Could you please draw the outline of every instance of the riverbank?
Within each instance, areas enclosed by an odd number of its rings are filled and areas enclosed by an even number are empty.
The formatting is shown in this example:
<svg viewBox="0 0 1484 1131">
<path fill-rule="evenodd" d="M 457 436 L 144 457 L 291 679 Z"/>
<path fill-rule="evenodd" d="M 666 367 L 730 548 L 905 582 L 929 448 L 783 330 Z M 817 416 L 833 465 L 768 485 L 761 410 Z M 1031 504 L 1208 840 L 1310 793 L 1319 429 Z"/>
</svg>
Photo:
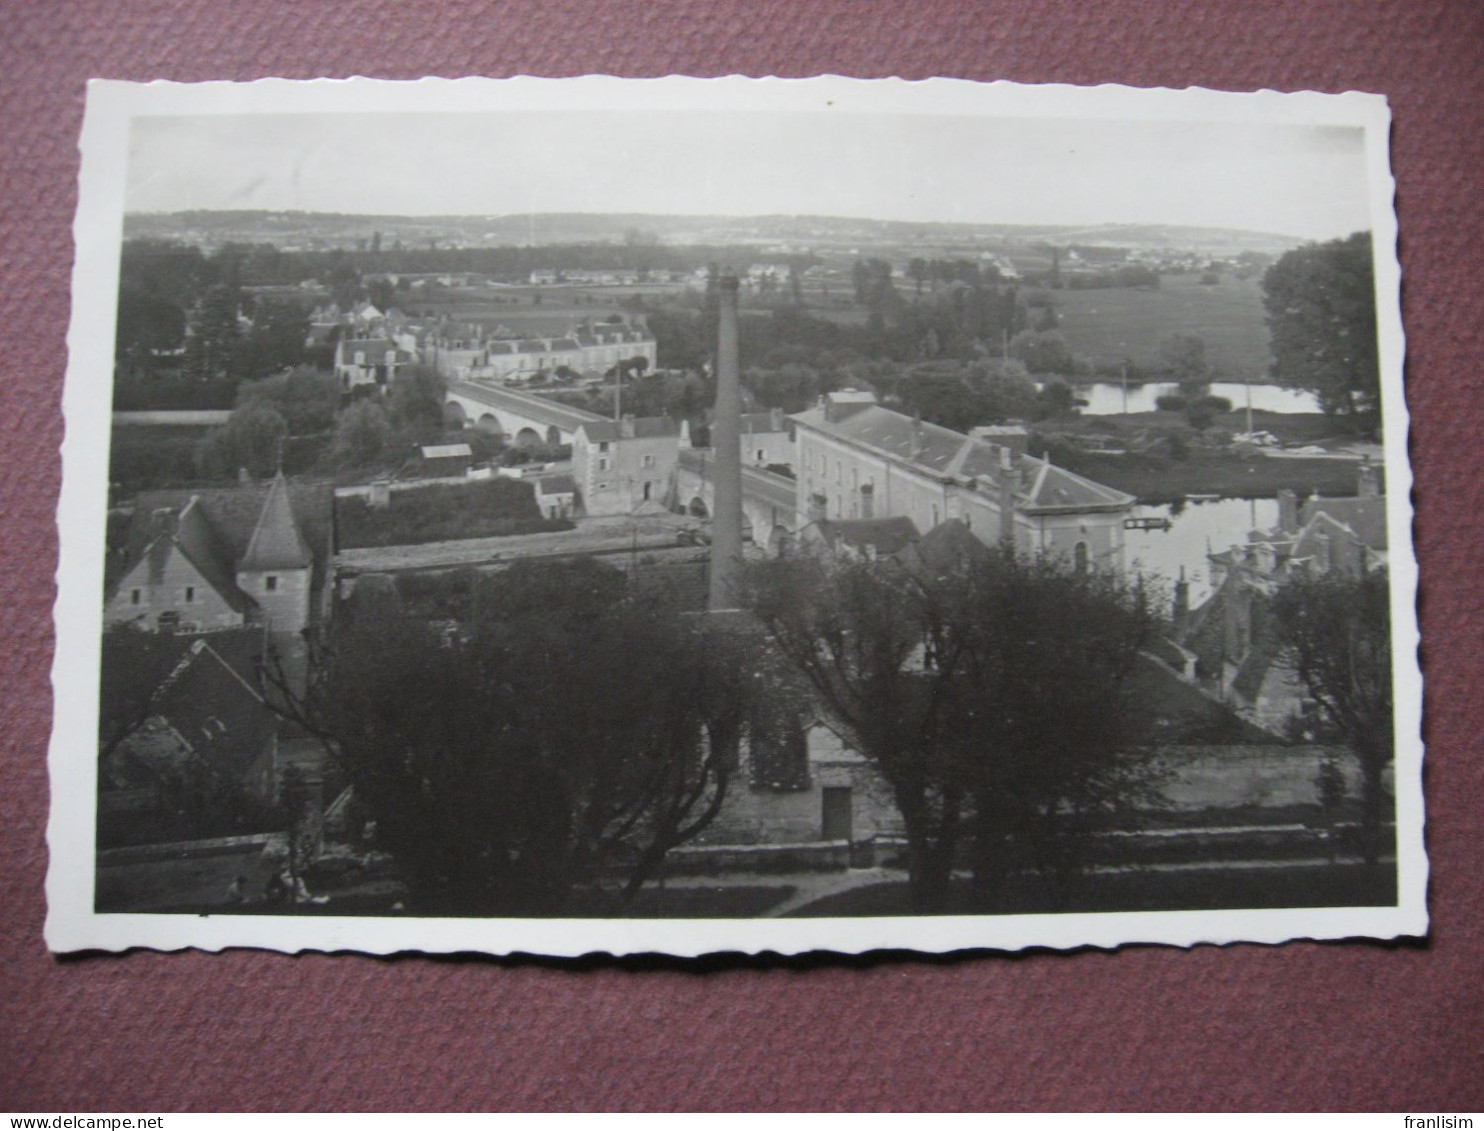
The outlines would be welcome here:
<svg viewBox="0 0 1484 1131">
<path fill-rule="evenodd" d="M 1317 492 L 1330 497 L 1353 496 L 1357 489 L 1357 462 L 1324 457 L 1271 459 L 1261 454 L 1193 453 L 1177 460 L 1133 455 L 1120 456 L 1059 449 L 1053 458 L 1070 470 L 1098 482 L 1133 495 L 1144 505 L 1162 505 L 1176 502 L 1194 495 L 1214 495 L 1223 498 L 1270 498 L 1286 487 L 1303 497 Z"/>
</svg>

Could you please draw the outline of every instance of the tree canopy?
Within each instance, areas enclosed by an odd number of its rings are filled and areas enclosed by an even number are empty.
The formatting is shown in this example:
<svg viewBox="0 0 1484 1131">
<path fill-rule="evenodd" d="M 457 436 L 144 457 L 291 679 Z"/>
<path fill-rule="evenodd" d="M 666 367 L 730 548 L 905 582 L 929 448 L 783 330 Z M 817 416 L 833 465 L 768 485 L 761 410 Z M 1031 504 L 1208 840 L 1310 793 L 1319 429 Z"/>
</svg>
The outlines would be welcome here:
<svg viewBox="0 0 1484 1131">
<path fill-rule="evenodd" d="M 476 581 L 449 630 L 405 612 L 391 593 L 357 596 L 324 655 L 315 684 L 295 709 L 299 718 L 329 742 L 377 824 L 378 836 L 404 865 L 419 909 L 460 914 L 544 915 L 561 913 L 574 885 L 618 874 L 632 896 L 674 847 L 697 835 L 718 813 L 735 770 L 737 733 L 754 689 L 751 644 L 715 637 L 704 618 L 683 617 L 655 593 L 635 600 L 622 575 L 590 559 L 564 564 L 518 565 Z"/>
<path fill-rule="evenodd" d="M 981 892 L 991 892 L 1011 869 L 1030 867 L 1073 870 L 1081 864 L 1081 833 L 1110 809 L 1142 793 L 1149 778 L 1123 702 L 1133 665 L 1153 622 L 1147 602 L 1110 573 L 1075 574 L 1060 560 L 1022 558 L 1009 549 L 978 548 L 945 567 L 911 569 L 894 562 L 849 562 L 807 557 L 761 563 L 752 574 L 757 614 L 785 654 L 809 681 L 826 710 L 887 783 L 905 825 L 912 904 L 919 913 L 944 910 L 951 871 L 967 847 Z"/>
<path fill-rule="evenodd" d="M 1341 414 L 1371 413 L 1379 407 L 1380 386 L 1371 234 L 1361 231 L 1341 240 L 1303 246 L 1286 253 L 1265 273 L 1262 284 L 1272 351 L 1274 378 L 1286 387 L 1307 390 L 1315 395 L 1326 412 Z"/>
</svg>

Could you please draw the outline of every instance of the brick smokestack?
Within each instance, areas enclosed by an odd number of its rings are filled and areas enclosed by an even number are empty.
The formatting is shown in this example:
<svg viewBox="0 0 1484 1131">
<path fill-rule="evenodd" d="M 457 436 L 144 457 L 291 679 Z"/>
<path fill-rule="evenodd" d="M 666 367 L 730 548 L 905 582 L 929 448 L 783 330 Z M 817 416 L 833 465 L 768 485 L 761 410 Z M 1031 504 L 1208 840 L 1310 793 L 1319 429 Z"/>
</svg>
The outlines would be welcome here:
<svg viewBox="0 0 1484 1131">
<path fill-rule="evenodd" d="M 738 608 L 740 601 L 742 554 L 742 491 L 740 367 L 738 339 L 738 279 L 729 275 L 718 280 L 720 297 L 716 364 L 717 390 L 711 435 L 714 455 L 714 501 L 708 609 L 713 612 Z"/>
</svg>

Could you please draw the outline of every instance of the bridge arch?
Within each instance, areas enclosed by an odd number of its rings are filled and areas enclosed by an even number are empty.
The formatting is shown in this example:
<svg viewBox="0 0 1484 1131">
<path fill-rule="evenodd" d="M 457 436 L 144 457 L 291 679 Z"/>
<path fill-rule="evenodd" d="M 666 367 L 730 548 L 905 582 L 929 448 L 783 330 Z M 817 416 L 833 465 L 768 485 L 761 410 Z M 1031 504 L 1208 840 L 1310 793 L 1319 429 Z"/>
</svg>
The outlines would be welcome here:
<svg viewBox="0 0 1484 1131">
<path fill-rule="evenodd" d="M 551 446 L 559 446 L 562 442 L 560 428 L 553 424 L 546 429 L 546 443 Z"/>
<path fill-rule="evenodd" d="M 539 446 L 542 442 L 540 433 L 534 427 L 526 426 L 519 429 L 514 438 L 515 447 L 531 448 Z"/>
<path fill-rule="evenodd" d="M 453 400 L 448 400 L 444 406 L 444 419 L 446 426 L 452 429 L 463 429 L 469 426 L 468 414 L 462 404 Z"/>
<path fill-rule="evenodd" d="M 709 518 L 709 509 L 705 501 L 699 494 L 692 497 L 687 506 L 687 511 L 691 516 L 701 518 Z"/>
<path fill-rule="evenodd" d="M 494 436 L 504 436 L 504 430 L 498 418 L 492 412 L 485 412 L 478 417 L 476 427 L 481 431 Z"/>
</svg>

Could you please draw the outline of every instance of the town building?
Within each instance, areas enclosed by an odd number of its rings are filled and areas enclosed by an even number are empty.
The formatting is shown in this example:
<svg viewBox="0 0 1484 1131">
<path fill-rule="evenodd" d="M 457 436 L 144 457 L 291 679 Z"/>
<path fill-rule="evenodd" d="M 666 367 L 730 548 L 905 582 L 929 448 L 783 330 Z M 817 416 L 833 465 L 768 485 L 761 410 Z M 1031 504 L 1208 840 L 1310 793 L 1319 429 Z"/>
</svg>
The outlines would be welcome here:
<svg viewBox="0 0 1484 1131">
<path fill-rule="evenodd" d="M 425 474 L 431 477 L 461 477 L 466 475 L 473 461 L 473 453 L 471 447 L 465 443 L 458 444 L 424 445 L 420 449 Z"/>
<path fill-rule="evenodd" d="M 650 369 L 657 365 L 657 347 L 653 335 L 642 325 L 616 324 L 583 325 L 554 336 L 513 337 L 506 328 L 475 323 L 448 323 L 432 328 L 422 347 L 422 359 L 448 380 L 478 380 L 502 383 L 523 382 L 561 372 L 588 379 L 599 378 L 623 361 Z"/>
<path fill-rule="evenodd" d="M 872 394 L 847 390 L 822 396 L 820 404 L 794 417 L 799 529 L 820 521 L 906 517 L 924 532 L 955 518 L 987 545 L 1009 538 L 1020 552 L 1063 555 L 1079 568 L 1122 569 L 1124 562 L 1124 520 L 1135 503 L 1134 497 L 1027 454 L 1028 432 L 1020 426 L 983 427 L 967 435 L 879 406 Z"/>
<path fill-rule="evenodd" d="M 332 493 L 328 486 L 291 487 L 280 473 L 269 484 L 205 490 L 144 492 L 139 496 L 122 545 L 110 550 L 111 579 L 105 594 L 105 624 L 129 624 L 152 631 L 203 632 L 252 624 L 266 626 L 274 636 L 295 637 L 323 614 L 328 590 Z"/>
<path fill-rule="evenodd" d="M 764 469 L 792 468 L 794 456 L 794 432 L 788 417 L 779 408 L 765 412 L 740 414 L 740 446 L 743 466 Z M 692 449 L 689 420 L 681 421 L 681 449 Z"/>
<path fill-rule="evenodd" d="M 342 391 L 365 386 L 383 389 L 393 381 L 400 369 L 412 362 L 412 356 L 388 338 L 343 337 L 335 344 L 334 371 Z"/>
<path fill-rule="evenodd" d="M 1273 621 L 1272 598 L 1295 577 L 1335 574 L 1354 578 L 1386 566 L 1388 545 L 1386 507 L 1376 467 L 1366 461 L 1358 468 L 1356 496 L 1330 499 L 1316 495 L 1299 505 L 1292 490 L 1278 492 L 1279 518 L 1275 527 L 1250 531 L 1245 541 L 1209 555 L 1212 592 L 1205 602 L 1191 610 L 1184 606 L 1184 585 L 1177 585 L 1173 643 L 1190 657 L 1194 675 L 1246 717 L 1261 726 L 1279 728 L 1304 707 L 1305 689 L 1282 659 Z"/>
<path fill-rule="evenodd" d="M 245 643 L 261 655 L 261 634 L 249 631 L 197 637 L 184 648 L 182 656 L 151 697 L 147 715 L 107 752 L 100 769 L 100 819 L 182 814 L 223 823 L 207 832 L 227 833 L 244 800 L 262 807 L 272 804 L 276 790 L 277 719 L 254 684 L 254 653 L 239 646 Z"/>
<path fill-rule="evenodd" d="M 644 504 L 663 505 L 671 491 L 679 456 L 679 424 L 669 417 L 634 418 L 626 415 L 619 420 L 586 421 L 577 428 L 573 442 L 573 473 L 583 510 L 588 516 L 630 514 Z"/>
</svg>

